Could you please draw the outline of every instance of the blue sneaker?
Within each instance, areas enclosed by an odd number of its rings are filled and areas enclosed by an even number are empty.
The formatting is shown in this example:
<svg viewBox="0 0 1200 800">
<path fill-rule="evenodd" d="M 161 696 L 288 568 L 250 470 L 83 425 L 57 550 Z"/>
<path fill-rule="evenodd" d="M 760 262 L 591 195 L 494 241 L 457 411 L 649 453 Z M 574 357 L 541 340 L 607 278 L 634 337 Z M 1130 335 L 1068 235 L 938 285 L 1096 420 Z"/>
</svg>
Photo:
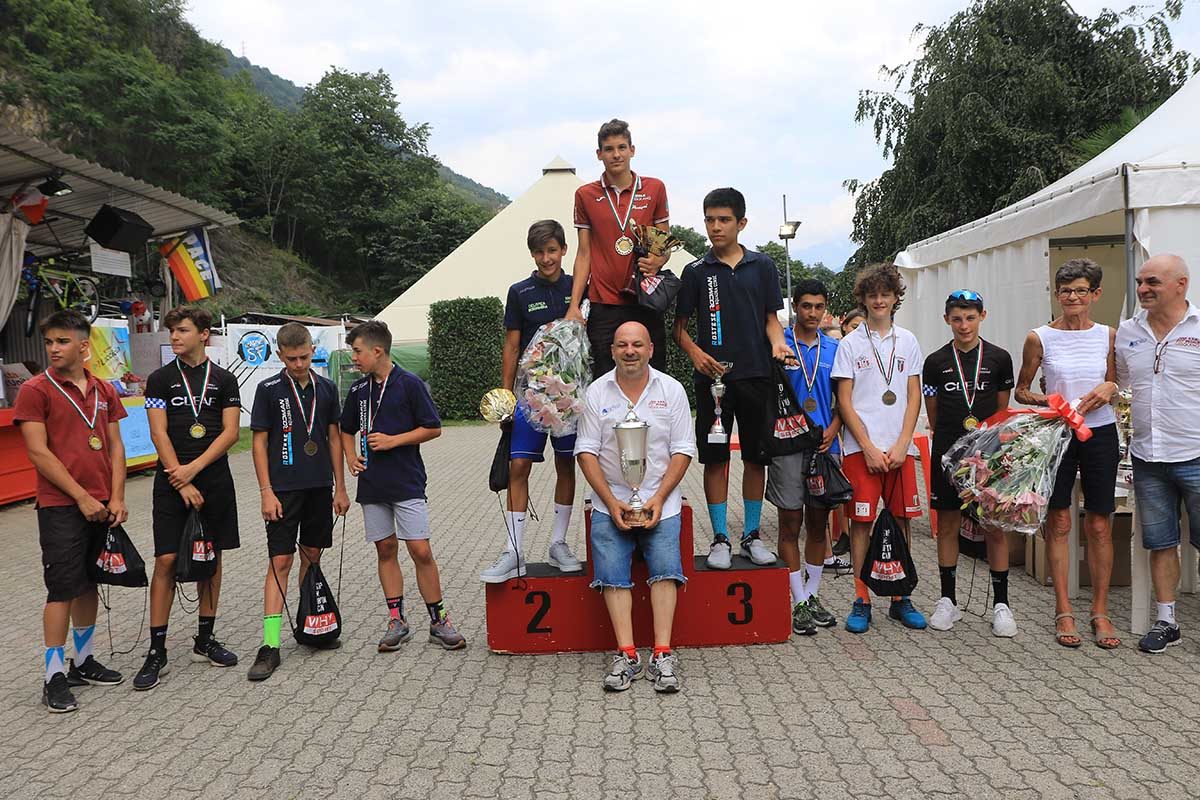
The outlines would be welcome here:
<svg viewBox="0 0 1200 800">
<path fill-rule="evenodd" d="M 907 628 L 919 630 L 925 629 L 927 624 L 925 615 L 915 608 L 910 598 L 905 597 L 898 600 L 892 601 L 889 608 L 888 616 L 892 619 L 898 621 Z"/>
<path fill-rule="evenodd" d="M 862 601 L 861 599 L 855 599 L 852 609 L 846 620 L 845 625 L 846 630 L 850 632 L 859 634 L 864 633 L 869 629 L 871 618 L 871 605 Z"/>
</svg>

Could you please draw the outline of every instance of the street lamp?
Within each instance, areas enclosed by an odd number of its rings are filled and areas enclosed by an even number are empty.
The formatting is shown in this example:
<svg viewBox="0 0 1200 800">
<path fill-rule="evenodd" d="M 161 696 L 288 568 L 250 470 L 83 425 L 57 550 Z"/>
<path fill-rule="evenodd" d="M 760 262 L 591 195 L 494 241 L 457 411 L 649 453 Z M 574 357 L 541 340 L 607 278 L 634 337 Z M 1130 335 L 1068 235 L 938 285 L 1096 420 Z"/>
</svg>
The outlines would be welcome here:
<svg viewBox="0 0 1200 800">
<path fill-rule="evenodd" d="M 784 222 L 780 225 L 778 236 L 783 241 L 785 249 L 785 264 L 788 318 L 788 326 L 792 327 L 794 323 L 794 310 L 792 306 L 792 286 L 790 262 L 790 254 L 789 241 L 794 239 L 801 222 L 787 220 L 786 193 L 783 198 Z"/>
</svg>

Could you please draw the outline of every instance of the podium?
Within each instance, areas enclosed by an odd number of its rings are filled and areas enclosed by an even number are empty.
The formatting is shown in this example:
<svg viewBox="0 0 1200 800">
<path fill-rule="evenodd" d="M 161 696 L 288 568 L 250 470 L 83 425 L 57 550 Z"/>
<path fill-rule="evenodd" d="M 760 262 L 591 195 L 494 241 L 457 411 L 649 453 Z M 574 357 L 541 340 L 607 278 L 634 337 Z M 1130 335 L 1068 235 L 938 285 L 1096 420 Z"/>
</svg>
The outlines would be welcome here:
<svg viewBox="0 0 1200 800">
<path fill-rule="evenodd" d="M 791 632 L 790 595 L 787 568 L 780 560 L 773 566 L 759 566 L 735 554 L 729 571 L 708 569 L 704 556 L 693 556 L 693 516 L 691 507 L 685 500 L 682 511 L 680 539 L 683 571 L 688 581 L 679 591 L 671 645 L 686 647 L 779 643 L 787 640 Z M 486 618 L 489 649 L 496 653 L 530 654 L 616 650 L 615 638 L 601 592 L 589 588 L 592 578 L 591 540 L 591 504 L 585 510 L 585 522 L 587 559 L 582 573 L 565 574 L 546 563 L 528 563 L 526 577 L 486 586 Z M 634 643 L 643 649 L 654 645 L 647 567 L 636 552 L 632 569 Z"/>
</svg>

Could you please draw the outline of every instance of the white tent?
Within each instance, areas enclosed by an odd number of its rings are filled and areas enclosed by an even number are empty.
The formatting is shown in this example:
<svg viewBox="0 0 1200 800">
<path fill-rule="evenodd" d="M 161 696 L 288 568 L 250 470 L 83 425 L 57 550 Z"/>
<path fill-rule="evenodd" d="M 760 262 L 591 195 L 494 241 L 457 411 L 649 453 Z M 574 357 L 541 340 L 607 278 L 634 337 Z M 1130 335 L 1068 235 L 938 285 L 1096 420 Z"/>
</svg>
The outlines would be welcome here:
<svg viewBox="0 0 1200 800">
<path fill-rule="evenodd" d="M 461 297 L 499 297 L 503 302 L 510 286 L 530 274 L 535 269 L 525 242 L 529 225 L 541 219 L 557 219 L 567 232 L 568 254 L 562 266 L 570 273 L 578 239 L 572 223 L 575 190 L 583 183 L 576 175 L 574 167 L 558 156 L 545 167 L 541 178 L 377 315 L 388 326 L 397 342 L 426 340 L 428 332 L 428 310 L 433 302 Z M 668 266 L 678 275 L 693 258 L 682 249 L 674 254 Z"/>
<path fill-rule="evenodd" d="M 915 331 L 926 353 L 951 338 L 941 318 L 945 297 L 956 288 L 969 288 L 983 293 L 989 312 L 983 335 L 1009 350 L 1018 364 L 1025 332 L 1056 316 L 1050 292 L 1053 270 L 1070 257 L 1088 256 L 1104 267 L 1104 291 L 1096 319 L 1114 326 L 1133 306 L 1135 296 L 1127 290 L 1136 269 L 1148 254 L 1176 253 L 1200 270 L 1200 87 L 1200 78 L 1194 78 L 1121 140 L 1077 170 L 1032 195 L 996 213 L 909 246 L 896 257 L 909 288 L 897 321 Z M 1192 302 L 1200 302 L 1200 281 L 1193 282 Z"/>
</svg>

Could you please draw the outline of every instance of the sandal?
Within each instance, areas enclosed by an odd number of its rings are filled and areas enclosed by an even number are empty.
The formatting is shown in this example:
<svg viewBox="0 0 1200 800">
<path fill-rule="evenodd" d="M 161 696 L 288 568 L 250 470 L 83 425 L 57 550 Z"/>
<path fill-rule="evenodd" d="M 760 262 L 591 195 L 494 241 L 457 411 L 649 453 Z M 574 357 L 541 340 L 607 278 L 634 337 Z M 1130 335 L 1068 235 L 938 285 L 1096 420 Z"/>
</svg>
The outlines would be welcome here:
<svg viewBox="0 0 1200 800">
<path fill-rule="evenodd" d="M 1092 615 L 1090 619 L 1094 642 L 1099 648 L 1107 650 L 1112 650 L 1120 647 L 1121 641 L 1118 637 L 1112 636 L 1100 637 L 1097 633 L 1096 620 L 1105 620 L 1112 624 L 1111 618 L 1107 615 Z"/>
<path fill-rule="evenodd" d="M 1058 632 L 1056 629 L 1055 640 L 1061 646 L 1074 649 L 1082 646 L 1082 640 L 1077 632 L 1068 633 L 1064 632 Z M 1056 628 L 1057 629 L 1059 621 L 1065 618 L 1070 618 L 1074 623 L 1075 619 L 1074 613 L 1069 612 L 1056 614 L 1054 619 Z"/>
</svg>

